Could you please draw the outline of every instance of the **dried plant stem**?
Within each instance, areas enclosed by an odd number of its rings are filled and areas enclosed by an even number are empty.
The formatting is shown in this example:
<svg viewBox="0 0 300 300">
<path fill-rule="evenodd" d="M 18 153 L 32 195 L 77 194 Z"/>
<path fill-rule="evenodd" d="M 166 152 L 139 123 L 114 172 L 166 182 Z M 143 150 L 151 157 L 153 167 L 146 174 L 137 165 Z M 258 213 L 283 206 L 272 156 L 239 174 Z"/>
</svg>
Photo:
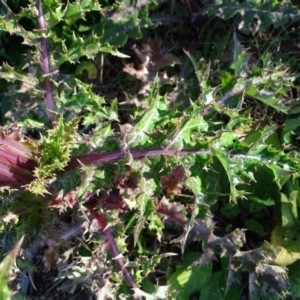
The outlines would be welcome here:
<svg viewBox="0 0 300 300">
<path fill-rule="evenodd" d="M 41 38 L 41 61 L 44 77 L 45 93 L 46 91 L 45 100 L 46 106 L 48 110 L 48 115 L 53 128 L 56 124 L 56 119 L 54 114 L 53 113 L 55 110 L 55 106 L 53 98 L 51 81 L 50 80 L 47 76 L 49 76 L 50 72 L 50 66 L 47 45 L 47 41 L 46 39 L 43 35 Z M 38 20 L 39 20 L 40 29 L 45 30 L 46 28 L 46 24 L 43 12 L 42 4 L 42 0 L 37 0 L 37 3 L 39 16 Z"/>
</svg>

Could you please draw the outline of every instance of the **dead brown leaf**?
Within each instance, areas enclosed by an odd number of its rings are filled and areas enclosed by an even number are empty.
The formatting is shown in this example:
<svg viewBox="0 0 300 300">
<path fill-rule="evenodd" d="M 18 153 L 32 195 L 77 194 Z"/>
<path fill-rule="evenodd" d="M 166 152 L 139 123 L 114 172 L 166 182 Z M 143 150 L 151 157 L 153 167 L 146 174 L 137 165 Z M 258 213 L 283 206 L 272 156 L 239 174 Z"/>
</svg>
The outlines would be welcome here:
<svg viewBox="0 0 300 300">
<path fill-rule="evenodd" d="M 132 64 L 127 64 L 123 69 L 123 71 L 136 78 L 142 81 L 144 85 L 143 86 L 140 91 L 140 93 L 146 93 L 150 88 L 150 86 L 156 75 L 163 67 L 174 65 L 179 63 L 179 60 L 173 56 L 164 49 L 160 40 L 158 39 L 148 39 L 147 43 L 143 45 L 142 49 L 139 49 L 135 46 L 133 46 L 133 50 L 140 59 L 141 63 L 136 67 Z M 158 79 L 162 80 L 167 78 L 167 74 L 159 74 Z"/>
<path fill-rule="evenodd" d="M 176 195 L 180 193 L 182 189 L 184 180 L 186 179 L 186 175 L 185 170 L 182 166 L 177 166 L 172 173 L 170 173 L 167 177 L 163 176 L 160 179 L 160 183 L 163 188 L 163 192 L 166 197 L 170 196 L 171 195 Z"/>
</svg>

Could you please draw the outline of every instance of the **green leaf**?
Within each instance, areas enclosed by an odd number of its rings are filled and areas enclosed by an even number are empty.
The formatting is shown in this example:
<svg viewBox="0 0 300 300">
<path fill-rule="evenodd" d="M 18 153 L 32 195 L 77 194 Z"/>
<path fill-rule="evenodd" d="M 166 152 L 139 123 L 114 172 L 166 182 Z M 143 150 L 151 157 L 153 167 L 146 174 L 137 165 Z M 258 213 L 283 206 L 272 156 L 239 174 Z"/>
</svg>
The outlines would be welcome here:
<svg viewBox="0 0 300 300">
<path fill-rule="evenodd" d="M 263 32 L 267 30 L 270 26 L 274 26 L 276 28 L 282 26 L 292 20 L 294 21 L 299 20 L 299 15 L 297 9 L 288 1 L 281 2 L 271 0 L 263 2 L 257 1 L 251 1 L 243 2 L 242 4 L 238 2 L 237 4 L 231 1 L 218 1 L 218 5 L 213 5 L 204 11 L 211 16 L 217 15 L 217 16 L 226 20 L 231 19 L 238 15 L 238 30 L 250 30 L 254 32 Z"/>
<path fill-rule="evenodd" d="M 267 139 L 268 138 L 273 134 L 275 133 L 278 128 L 276 127 L 278 126 L 272 126 L 274 127 L 270 127 L 264 128 L 261 132 L 260 130 L 260 134 L 261 134 L 259 138 L 256 142 L 258 143 L 256 144 L 265 144 L 265 143 Z"/>
<path fill-rule="evenodd" d="M 212 275 L 209 280 L 205 285 L 201 291 L 201 293 L 199 299 L 200 300 L 212 300 L 210 299 L 219 300 L 224 300 L 224 290 L 222 293 L 220 286 L 220 278 L 222 275 L 222 271 L 221 273 L 220 271 L 213 274 Z"/>
<path fill-rule="evenodd" d="M 288 134 L 293 133 L 293 131 L 297 129 L 300 125 L 300 123 L 299 118 L 292 118 L 294 119 L 289 119 L 284 122 L 283 131 L 283 136 L 286 143 L 290 142 L 289 141 L 288 138 Z"/>
<path fill-rule="evenodd" d="M 24 38 L 24 43 L 30 44 L 32 45 L 36 43 L 36 41 L 39 37 L 39 33 L 35 33 L 34 31 L 27 31 L 20 25 L 18 21 L 19 21 L 17 17 L 5 18 L 6 17 L 0 15 L 0 30 L 3 31 L 8 32 L 11 34 L 13 34 L 21 36 Z"/>
<path fill-rule="evenodd" d="M 225 204 L 221 209 L 222 213 L 223 214 L 228 218 L 237 216 L 237 214 L 238 214 L 240 210 L 239 206 L 235 203 L 231 203 L 233 202 Z"/>
<path fill-rule="evenodd" d="M 281 112 L 286 112 L 290 109 L 282 103 L 276 96 L 276 93 L 263 89 L 259 89 L 253 85 L 248 85 L 246 89 L 246 94 L 272 107 L 278 111 Z"/>
<path fill-rule="evenodd" d="M 151 92 L 149 98 L 150 101 L 152 101 L 151 107 L 146 111 L 138 122 L 135 127 L 136 131 L 141 132 L 151 132 L 155 126 L 155 122 L 160 119 L 158 118 L 160 117 L 158 109 L 166 109 L 166 99 L 162 97 L 159 95 L 158 84 L 157 80 L 156 79 L 153 85 L 152 84 Z"/>
<path fill-rule="evenodd" d="M 132 145 L 133 146 L 137 144 L 141 146 L 146 144 L 150 145 L 153 144 L 153 140 L 151 139 L 150 134 L 155 128 L 156 123 L 160 118 L 160 110 L 166 110 L 166 99 L 158 94 L 158 88 L 157 81 L 155 81 L 151 89 L 151 93 L 149 97 L 149 100 L 153 101 L 150 108 L 146 110 L 140 119 L 139 119 L 134 127 L 128 123 L 128 127 L 125 131 L 124 135 L 123 140 L 126 146 Z"/>
<path fill-rule="evenodd" d="M 45 15 L 48 22 L 47 21 L 48 29 L 49 29 L 53 28 L 56 24 L 63 20 L 65 14 L 66 13 L 62 11 L 62 5 L 60 5 L 58 6 L 53 8 L 49 8 L 49 12 Z"/>
<path fill-rule="evenodd" d="M 81 7 L 81 3 L 75 2 L 73 3 L 67 3 L 67 4 L 64 11 L 64 16 L 65 20 L 68 25 L 71 25 L 84 16 L 84 11 Z"/>
<path fill-rule="evenodd" d="M 273 230 L 271 236 L 271 244 L 276 247 L 277 253 L 276 257 L 273 262 L 276 265 L 282 266 L 286 266 L 292 264 L 300 258 L 299 234 L 299 228 L 284 229 L 281 225 L 277 225 Z"/>
<path fill-rule="evenodd" d="M 275 204 L 274 200 L 270 199 L 261 199 L 257 197 L 249 197 L 250 203 L 250 210 L 254 212 L 261 211 L 259 210 L 265 209 L 266 206 L 273 206 Z"/>
<path fill-rule="evenodd" d="M 10 280 L 10 273 L 15 261 L 16 257 L 24 239 L 24 235 L 18 242 L 13 249 L 2 261 L 0 265 L 0 299 L 3 300 L 7 300 L 11 299 L 12 293 L 9 289 L 7 285 Z"/>
<path fill-rule="evenodd" d="M 142 193 L 144 194 L 139 195 L 137 199 L 137 203 L 139 208 L 138 219 L 135 227 L 134 228 L 134 246 L 136 246 L 137 241 L 140 234 L 145 225 L 146 219 L 145 215 L 147 206 L 148 205 L 148 201 L 151 201 L 149 195 Z"/>
<path fill-rule="evenodd" d="M 236 187 L 241 181 L 239 177 L 235 175 L 232 171 L 233 170 L 232 166 L 231 166 L 233 162 L 231 160 L 229 156 L 222 152 L 216 151 L 215 150 L 214 155 L 221 163 L 227 175 L 229 181 L 230 187 L 230 199 L 235 203 L 236 203 L 239 193 L 236 188 Z"/>
<path fill-rule="evenodd" d="M 203 196 L 203 194 L 201 186 L 202 186 L 201 182 L 201 178 L 198 176 L 190 176 L 192 177 L 188 177 L 185 181 L 185 184 L 194 194 L 196 198 L 202 198 Z"/>
<path fill-rule="evenodd" d="M 279 166 L 275 164 L 269 164 L 268 166 L 273 172 L 274 176 L 274 180 L 281 188 L 281 179 L 287 176 L 289 177 L 292 172 L 291 170 L 286 169 L 283 167 Z"/>
<path fill-rule="evenodd" d="M 100 38 L 95 33 L 91 33 L 89 36 L 83 37 L 79 36 L 73 31 L 70 42 L 71 43 L 70 47 L 67 47 L 64 41 L 61 41 L 61 52 L 59 53 L 59 57 L 57 61 L 58 66 L 63 64 L 63 63 L 68 61 L 71 63 L 78 62 L 80 57 L 85 56 L 89 59 L 93 59 L 99 52 L 103 52 L 112 54 L 112 55 L 124 58 L 129 57 L 124 54 L 119 52 L 116 48 L 111 46 L 106 42 L 102 43 Z"/>
<path fill-rule="evenodd" d="M 267 234 L 267 233 L 262 225 L 258 222 L 252 219 L 250 219 L 245 222 L 245 224 L 246 228 L 251 231 L 253 231 L 262 236 L 268 235 Z"/>
<path fill-rule="evenodd" d="M 150 4 L 153 8 L 157 6 L 157 2 L 153 1 L 141 2 L 137 2 L 135 3 L 123 0 L 119 2 L 117 7 L 114 7 L 110 9 L 104 9 L 102 10 L 104 17 L 99 25 L 95 28 L 95 32 L 96 32 L 106 41 L 115 46 L 119 47 L 124 46 L 128 38 L 139 39 L 141 38 L 143 33 L 141 29 L 145 28 L 149 28 L 154 25 L 149 17 L 149 6 Z"/>
<path fill-rule="evenodd" d="M 299 224 L 298 218 L 297 203 L 297 199 L 298 191 L 294 191 L 290 193 L 290 194 L 288 198 L 285 194 L 281 193 L 281 205 L 282 223 L 282 227 L 285 228 L 292 227 L 298 224 Z"/>
<path fill-rule="evenodd" d="M 237 76 L 246 77 L 248 74 L 249 73 L 248 62 L 251 56 L 251 54 L 248 54 L 243 51 L 240 41 L 239 41 L 235 30 L 233 34 L 234 46 L 234 57 L 233 66 L 235 71 L 235 75 Z"/>
<path fill-rule="evenodd" d="M 169 280 L 170 286 L 170 292 L 180 292 L 176 299 L 180 300 L 189 299 L 191 295 L 201 291 L 202 288 L 210 278 L 212 270 L 211 269 L 211 265 L 207 264 L 203 266 L 190 267 L 191 264 L 200 257 L 201 253 L 191 252 L 184 255 L 183 263 L 177 266 L 175 273 L 171 276 Z"/>
<path fill-rule="evenodd" d="M 0 78 L 2 78 L 8 81 L 12 81 L 13 82 L 17 80 L 22 82 L 24 84 L 29 88 L 35 88 L 38 83 L 38 81 L 36 77 L 32 75 L 26 75 L 18 73 L 14 68 L 10 66 L 6 63 L 4 63 L 0 68 Z"/>
<path fill-rule="evenodd" d="M 181 149 L 186 145 L 193 145 L 192 141 L 191 140 L 191 135 L 193 131 L 198 131 L 203 132 L 207 131 L 208 127 L 208 123 L 204 120 L 202 116 L 198 116 L 194 117 L 190 116 L 185 118 L 184 118 L 174 131 L 169 137 L 168 140 L 169 140 L 166 149 Z"/>
<path fill-rule="evenodd" d="M 288 271 L 291 287 L 291 293 L 292 291 L 291 297 L 294 299 L 296 299 L 300 297 L 300 261 L 298 261 L 296 262 L 290 266 Z"/>
</svg>

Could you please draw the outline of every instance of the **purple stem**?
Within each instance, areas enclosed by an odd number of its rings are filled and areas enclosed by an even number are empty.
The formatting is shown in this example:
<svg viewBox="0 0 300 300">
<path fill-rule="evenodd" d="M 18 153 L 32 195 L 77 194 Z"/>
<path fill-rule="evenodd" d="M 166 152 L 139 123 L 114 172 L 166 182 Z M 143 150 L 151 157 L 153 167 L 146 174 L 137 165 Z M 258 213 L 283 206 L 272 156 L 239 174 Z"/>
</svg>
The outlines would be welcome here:
<svg viewBox="0 0 300 300">
<path fill-rule="evenodd" d="M 157 210 L 158 213 L 168 217 L 170 219 L 174 221 L 179 225 L 183 227 L 183 226 L 187 225 L 187 222 L 184 220 L 183 219 L 181 215 L 176 212 L 169 210 L 169 209 L 162 206 L 163 207 L 159 207 Z M 204 239 L 207 239 L 211 234 L 207 228 L 198 224 L 194 224 L 193 229 L 194 230 L 198 232 Z"/>
<path fill-rule="evenodd" d="M 88 209 L 93 217 L 97 221 L 99 226 L 99 230 L 104 234 L 106 242 L 107 242 L 109 247 L 113 253 L 115 259 L 119 265 L 124 276 L 131 286 L 132 288 L 136 288 L 136 286 L 134 282 L 132 277 L 125 266 L 124 262 L 120 256 L 120 252 L 117 247 L 111 233 L 111 230 L 109 229 L 106 217 L 104 214 L 99 214 L 97 208 L 97 200 L 96 202 L 94 198 L 89 198 L 85 203 L 85 205 Z"/>
<path fill-rule="evenodd" d="M 122 259 L 119 257 L 120 253 L 111 234 L 111 232 L 107 227 L 103 232 L 105 236 L 107 243 L 108 243 L 111 250 L 120 267 L 122 272 L 124 275 L 127 281 L 128 281 L 132 288 L 136 288 L 136 286 L 132 277 L 125 266 L 125 265 Z"/>
<path fill-rule="evenodd" d="M 108 153 L 99 154 L 95 154 L 78 157 L 71 159 L 67 169 L 72 169 L 79 166 L 80 162 L 85 165 L 95 164 L 96 163 L 107 162 L 115 160 L 124 158 L 128 152 L 135 158 L 147 157 L 167 155 L 168 156 L 177 155 L 200 154 L 209 154 L 212 152 L 209 150 L 176 150 L 162 149 L 160 150 L 133 150 L 129 152 L 123 151 Z"/>
<path fill-rule="evenodd" d="M 51 82 L 47 76 L 50 74 L 49 59 L 47 48 L 47 42 L 46 38 L 42 36 L 41 39 L 41 59 L 42 67 L 44 78 L 45 89 L 46 93 L 45 100 L 46 106 L 48 110 L 48 115 L 53 128 L 56 124 L 56 119 L 53 113 L 55 110 L 55 106 L 53 98 Z M 46 24 L 43 12 L 42 5 L 42 0 L 38 0 L 37 3 L 39 16 L 38 20 L 39 20 L 40 29 L 45 30 L 46 28 Z"/>
</svg>

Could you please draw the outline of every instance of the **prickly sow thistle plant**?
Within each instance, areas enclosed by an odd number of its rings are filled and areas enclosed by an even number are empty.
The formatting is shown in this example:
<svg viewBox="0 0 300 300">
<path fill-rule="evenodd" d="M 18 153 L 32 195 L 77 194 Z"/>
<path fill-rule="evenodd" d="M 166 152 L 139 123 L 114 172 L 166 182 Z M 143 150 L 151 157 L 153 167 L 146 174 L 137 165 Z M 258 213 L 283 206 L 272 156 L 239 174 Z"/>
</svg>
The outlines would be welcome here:
<svg viewBox="0 0 300 300">
<path fill-rule="evenodd" d="M 118 103 L 114 100 L 108 105 L 103 98 L 94 94 L 89 86 L 72 75 L 57 74 L 57 70 L 65 63 L 77 63 L 84 57 L 91 60 L 99 51 L 126 57 L 111 45 L 123 46 L 128 37 L 139 38 L 141 34 L 136 25 L 151 25 L 148 14 L 153 1 L 139 2 L 132 8 L 123 1 L 113 9 L 103 8 L 96 1 L 67 3 L 47 2 L 32 3 L 17 15 L 8 9 L 5 15 L 0 16 L 0 27 L 2 31 L 21 36 L 34 50 L 31 62 L 35 70 L 2 64 L 0 77 L 15 84 L 14 96 L 24 95 L 41 100 L 45 92 L 45 104 L 40 106 L 49 129 L 41 130 L 40 139 L 34 140 L 24 136 L 20 129 L 13 127 L 9 133 L 2 129 L 0 144 L 0 181 L 2 185 L 3 202 L 16 212 L 20 227 L 15 229 L 18 235 L 26 233 L 24 243 L 27 250 L 42 236 L 49 251 L 44 253 L 47 268 L 59 261 L 66 270 L 58 276 L 62 279 L 71 279 L 74 287 L 84 284 L 85 278 L 92 280 L 93 292 L 110 297 L 144 297 L 148 299 L 188 299 L 192 294 L 211 295 L 216 281 L 220 282 L 217 292 L 221 299 L 238 299 L 241 292 L 242 271 L 249 275 L 249 294 L 254 295 L 260 288 L 259 284 L 264 283 L 261 294 L 268 292 L 279 296 L 288 286 L 286 266 L 298 259 L 300 251 L 293 232 L 298 231 L 297 206 L 299 186 L 297 180 L 300 170 L 300 154 L 274 146 L 279 134 L 276 126 L 268 126 L 254 131 L 249 117 L 239 115 L 244 96 L 257 100 L 281 112 L 287 112 L 289 108 L 279 101 L 280 92 L 291 82 L 286 70 L 280 67 L 271 69 L 266 57 L 262 68 L 254 74 L 247 69 L 248 56 L 234 31 L 233 74 L 221 74 L 222 88 L 212 88 L 208 77 L 201 76 L 201 65 L 189 54 L 202 90 L 201 98 L 184 108 L 184 113 L 166 97 L 159 94 L 159 83 L 163 83 L 162 77 L 152 74 L 141 81 L 149 94 L 144 96 L 145 109 L 136 111 L 132 124 L 124 124 L 117 130 L 115 124 L 118 120 Z M 267 236 L 258 213 L 269 214 L 277 226 L 269 230 L 270 240 L 260 238 L 260 244 L 248 238 L 245 229 L 261 237 Z M 69 223 L 60 230 L 55 225 L 64 223 L 60 219 L 63 212 L 69 212 L 85 233 L 80 237 Z M 137 70 L 130 65 L 125 66 L 128 73 L 138 78 L 137 71 L 160 68 L 147 56 Z M 250 216 L 241 228 L 231 224 L 223 229 L 220 224 L 226 223 L 226 219 L 238 218 L 244 209 Z M 31 19 L 41 29 L 34 31 L 26 30 L 18 24 L 23 17 Z M 93 14 L 102 19 L 88 29 L 82 24 L 82 19 Z M 227 124 L 222 124 L 214 118 L 214 112 L 222 110 L 230 120 Z M 180 245 L 183 261 L 175 270 L 179 250 L 171 245 L 168 235 L 172 235 L 173 243 Z M 86 126 L 93 124 L 93 129 L 87 134 L 78 134 L 78 125 L 81 121 Z M 63 248 L 64 254 L 58 259 L 49 249 Z M 221 271 L 215 272 L 212 266 L 213 259 L 221 261 Z M 15 226 L 8 221 L 0 227 L 2 233 Z M 236 97 L 238 104 L 232 109 L 227 108 L 227 103 Z M 25 212 L 17 208 L 21 200 L 29 206 Z M 172 271 L 171 275 L 163 269 L 169 260 Z M 31 216 L 38 220 L 35 224 L 26 223 Z M 73 237 L 80 241 L 73 249 Z M 92 219 L 96 225 L 96 231 L 89 223 Z M 242 135 L 235 129 L 244 126 Z M 195 251 L 187 251 L 193 242 Z M 73 258 L 78 264 L 68 264 Z M 160 47 L 156 54 L 163 56 Z M 62 29 L 62 36 L 57 32 Z"/>
</svg>

